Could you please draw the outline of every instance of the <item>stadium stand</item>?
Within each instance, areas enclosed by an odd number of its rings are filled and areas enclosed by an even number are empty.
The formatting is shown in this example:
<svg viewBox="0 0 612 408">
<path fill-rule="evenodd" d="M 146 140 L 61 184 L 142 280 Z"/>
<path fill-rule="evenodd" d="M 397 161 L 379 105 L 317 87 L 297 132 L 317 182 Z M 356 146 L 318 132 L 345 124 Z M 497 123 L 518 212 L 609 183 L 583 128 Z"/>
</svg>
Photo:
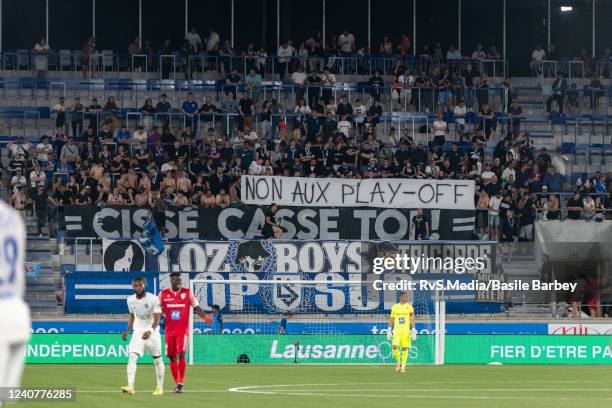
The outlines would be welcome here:
<svg viewBox="0 0 612 408">
<path fill-rule="evenodd" d="M 532 241 L 534 221 L 565 219 L 603 220 L 612 218 L 610 156 L 612 152 L 610 128 L 612 96 L 609 56 L 599 60 L 559 59 L 545 53 L 530 62 L 533 77 L 512 77 L 508 63 L 493 46 L 478 46 L 467 56 L 450 47 L 446 53 L 439 44 L 413 56 L 386 48 L 384 40 L 378 55 L 359 49 L 343 49 L 334 35 L 324 48 L 316 39 L 282 44 L 274 53 L 252 47 L 239 52 L 212 31 L 206 40 L 218 43 L 212 50 L 188 38 L 180 48 L 153 51 L 147 41 L 134 40 L 126 54 L 112 50 L 96 50 L 93 36 L 81 50 L 53 50 L 38 43 L 34 50 L 4 50 L 0 59 L 0 136 L 5 198 L 27 218 L 32 259 L 44 265 L 32 287 L 41 289 L 34 308 L 54 309 L 53 292 L 44 283 L 57 277 L 57 265 L 36 255 L 38 246 L 66 242 L 59 218 L 64 206 L 125 206 L 167 210 L 195 206 L 221 209 L 240 204 L 240 176 L 246 175 L 354 178 L 472 179 L 478 182 L 473 240 Z M 101 247 L 92 241 L 84 245 L 67 241 L 76 264 L 98 264 Z M 524 253 L 519 249 L 509 257 L 521 263 Z M 504 231 L 508 213 L 516 226 Z M 527 249 L 526 266 L 534 258 Z"/>
</svg>

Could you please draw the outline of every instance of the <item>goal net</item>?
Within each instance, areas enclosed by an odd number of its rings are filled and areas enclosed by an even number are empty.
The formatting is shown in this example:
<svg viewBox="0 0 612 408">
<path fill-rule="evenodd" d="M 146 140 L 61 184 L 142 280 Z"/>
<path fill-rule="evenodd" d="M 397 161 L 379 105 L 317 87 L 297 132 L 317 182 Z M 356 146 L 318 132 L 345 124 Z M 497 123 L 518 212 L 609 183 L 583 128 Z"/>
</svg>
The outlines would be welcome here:
<svg viewBox="0 0 612 408">
<path fill-rule="evenodd" d="M 217 308 L 221 317 L 208 324 L 192 312 L 189 360 L 191 364 L 248 362 L 253 363 L 324 363 L 347 364 L 377 364 L 394 363 L 391 344 L 387 337 L 390 308 L 399 300 L 399 291 L 377 290 L 372 281 L 347 280 L 341 275 L 330 274 L 330 280 L 302 280 L 298 274 L 282 275 L 274 274 L 263 280 L 254 279 L 216 280 L 192 278 L 190 285 L 202 308 L 208 313 Z M 408 291 L 415 312 L 418 335 L 408 353 L 408 361 L 412 364 L 439 364 L 442 358 L 439 347 L 444 342 L 440 338 L 443 333 L 440 304 L 436 299 L 437 293 L 430 291 Z"/>
</svg>

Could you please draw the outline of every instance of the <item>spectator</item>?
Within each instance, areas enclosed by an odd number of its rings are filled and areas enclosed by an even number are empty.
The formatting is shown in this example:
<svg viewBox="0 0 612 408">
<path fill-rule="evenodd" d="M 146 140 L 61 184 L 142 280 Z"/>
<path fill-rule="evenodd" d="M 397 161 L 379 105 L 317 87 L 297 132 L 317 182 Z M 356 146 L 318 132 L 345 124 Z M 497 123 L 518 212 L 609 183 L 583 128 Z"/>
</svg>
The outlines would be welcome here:
<svg viewBox="0 0 612 408">
<path fill-rule="evenodd" d="M 592 220 L 596 212 L 595 203 L 592 196 L 589 194 L 590 195 L 586 195 L 582 201 L 583 206 L 582 217 L 583 219 L 588 221 Z"/>
<path fill-rule="evenodd" d="M 523 114 L 522 109 L 519 105 L 516 99 L 512 101 L 512 102 L 510 107 L 508 111 L 508 115 L 510 120 L 510 126 L 507 133 L 512 133 L 513 137 L 517 137 L 520 133 L 522 114 Z"/>
<path fill-rule="evenodd" d="M 24 174 L 24 169 L 20 168 L 16 168 L 15 170 L 15 174 L 11 177 L 10 181 L 10 185 L 14 193 L 15 193 L 19 192 L 21 188 L 23 190 L 24 195 L 25 193 L 25 188 L 27 185 L 27 180 Z"/>
<path fill-rule="evenodd" d="M 152 103 L 152 98 L 146 98 L 143 106 L 139 110 L 142 115 L 142 123 L 145 129 L 149 131 L 153 125 L 156 110 Z"/>
<path fill-rule="evenodd" d="M 382 88 L 384 87 L 384 80 L 380 74 L 380 70 L 375 70 L 373 76 L 369 80 L 370 94 L 376 101 L 381 99 Z"/>
<path fill-rule="evenodd" d="M 552 85 L 552 95 L 547 99 L 546 104 L 547 113 L 551 114 L 551 106 L 553 101 L 557 102 L 559 114 L 563 114 L 564 110 L 564 102 L 568 87 L 567 81 L 564 77 L 563 73 L 560 72 L 555 80 Z"/>
<path fill-rule="evenodd" d="M 599 106 L 599 98 L 605 94 L 601 82 L 597 77 L 593 77 L 590 83 L 586 88 L 590 97 L 590 106 L 591 110 L 596 110 Z"/>
<path fill-rule="evenodd" d="M 255 108 L 253 100 L 248 96 L 247 92 L 243 92 L 241 98 L 238 103 L 238 112 L 241 118 L 240 130 L 245 134 L 247 134 L 253 130 L 253 117 L 255 113 Z"/>
<path fill-rule="evenodd" d="M 388 57 L 391 57 L 393 54 L 393 47 L 392 43 L 387 35 L 385 35 L 382 42 L 379 47 L 379 51 L 381 55 Z"/>
<path fill-rule="evenodd" d="M 558 220 L 560 216 L 559 209 L 559 200 L 556 194 L 550 194 L 546 202 L 543 207 L 544 211 L 543 218 L 545 220 Z M 543 192 L 547 192 L 547 188 L 545 185 L 543 188 Z"/>
<path fill-rule="evenodd" d="M 570 114 L 574 114 L 578 113 L 580 106 L 580 96 L 575 83 L 572 83 L 570 88 L 567 93 L 567 104 L 568 110 Z"/>
<path fill-rule="evenodd" d="M 158 115 L 159 120 L 164 128 L 165 127 L 169 126 L 170 120 L 170 114 L 172 110 L 171 104 L 167 99 L 167 94 L 162 93 L 158 102 L 155 107 L 155 111 Z"/>
<path fill-rule="evenodd" d="M 98 102 L 97 98 L 92 98 L 92 101 L 90 105 L 87 110 L 90 117 L 89 128 L 93 129 L 95 135 L 97 133 L 100 122 L 99 121 L 99 114 L 102 110 L 102 106 Z"/>
<path fill-rule="evenodd" d="M 574 220 L 579 220 L 581 212 L 583 209 L 583 203 L 579 192 L 575 191 L 573 195 L 566 204 L 567 214 L 567 219 Z"/>
<path fill-rule="evenodd" d="M 496 189 L 495 193 L 489 200 L 489 210 L 488 217 L 489 235 L 490 239 L 495 240 L 499 239 L 499 234 L 500 218 L 499 213 L 500 209 L 500 205 L 502 201 L 500 189 Z"/>
<path fill-rule="evenodd" d="M 481 73 L 477 81 L 474 85 L 476 89 L 476 97 L 479 111 L 482 111 L 485 105 L 488 105 L 489 101 L 489 79 L 486 73 Z"/>
<path fill-rule="evenodd" d="M 457 105 L 453 108 L 453 116 L 455 120 L 455 133 L 459 136 L 457 140 L 462 140 L 465 133 L 465 118 L 467 114 L 467 109 L 463 100 L 459 100 Z"/>
<path fill-rule="evenodd" d="M 79 151 L 78 144 L 74 143 L 73 138 L 68 137 L 66 144 L 62 148 L 60 155 L 60 160 L 65 160 L 69 163 L 75 163 L 79 155 Z"/>
<path fill-rule="evenodd" d="M 458 50 L 453 47 L 455 46 L 451 44 L 448 49 L 446 55 L 446 60 L 459 60 L 463 59 L 461 54 Z"/>
<path fill-rule="evenodd" d="M 436 146 L 443 146 L 445 142 L 445 136 L 448 130 L 448 126 L 447 122 L 443 119 L 443 112 L 439 111 L 437 115 L 437 119 L 433 123 L 433 127 L 434 135 L 433 144 Z"/>
<path fill-rule="evenodd" d="M 89 70 L 91 79 L 95 78 L 95 74 L 97 69 L 97 52 L 95 48 L 96 44 L 96 36 L 90 36 L 87 41 L 82 48 L 82 53 L 81 62 L 83 78 L 86 78 L 87 73 Z"/>
<path fill-rule="evenodd" d="M 486 59 L 486 54 L 481 44 L 477 44 L 475 49 L 472 54 L 471 58 L 474 60 L 479 60 Z"/>
<path fill-rule="evenodd" d="M 294 87 L 295 97 L 297 101 L 303 99 L 305 91 L 306 77 L 305 71 L 302 66 L 298 66 L 298 69 L 291 76 L 291 81 Z"/>
<path fill-rule="evenodd" d="M 33 49 L 34 59 L 34 65 L 37 75 L 37 79 L 42 79 L 46 78 L 47 71 L 48 67 L 48 55 L 50 48 L 45 38 L 41 38 L 39 42 L 35 44 Z"/>
<path fill-rule="evenodd" d="M 478 201 L 476 205 L 476 232 L 479 240 L 484 240 L 488 239 L 488 232 L 490 200 L 488 195 L 486 189 L 481 189 L 479 195 Z"/>
<path fill-rule="evenodd" d="M 337 105 L 336 110 L 336 114 L 340 116 L 345 115 L 347 115 L 347 118 L 351 118 L 353 114 L 353 108 L 351 104 L 348 100 L 348 96 L 346 94 L 342 94 L 340 98 L 340 103 Z"/>
<path fill-rule="evenodd" d="M 506 216 L 500 221 L 500 242 L 505 242 L 512 243 L 516 242 L 518 236 L 517 231 L 518 227 L 512 210 L 506 210 Z"/>
<path fill-rule="evenodd" d="M 406 55 L 409 53 L 411 46 L 411 41 L 408 35 L 407 35 L 403 33 L 400 36 L 400 43 L 398 46 L 398 50 L 401 56 L 402 55 Z"/>
<path fill-rule="evenodd" d="M 562 188 L 564 180 L 563 176 L 555 171 L 555 168 L 551 166 L 546 171 L 546 175 L 545 175 L 543 184 L 547 187 L 549 192 L 562 192 L 564 188 Z"/>
<path fill-rule="evenodd" d="M 80 103 L 80 99 L 81 98 L 77 97 L 74 99 L 74 103 L 70 110 L 70 114 L 72 131 L 72 137 L 76 139 L 80 136 L 83 130 L 83 114 L 86 110 L 84 105 Z"/>
<path fill-rule="evenodd" d="M 332 94 L 332 88 L 336 82 L 336 78 L 334 74 L 330 72 L 329 67 L 325 66 L 323 69 L 323 73 L 321 76 L 321 80 L 323 87 L 322 97 L 326 105 L 330 102 Z"/>
<path fill-rule="evenodd" d="M 504 186 L 513 185 L 516 179 L 516 172 L 514 166 L 514 161 L 509 161 L 506 166 L 506 167 L 502 173 L 501 177 L 502 181 L 504 184 Z"/>
<path fill-rule="evenodd" d="M 414 240 L 429 240 L 429 224 L 426 219 L 423 213 L 423 209 L 418 207 L 417 211 L 417 215 L 413 216 L 409 231 L 409 236 L 411 236 L 414 229 Z"/>
<path fill-rule="evenodd" d="M 277 222 L 275 217 L 280 207 L 277 204 L 273 203 L 268 210 L 265 215 L 265 219 L 264 226 L 262 229 L 262 235 L 264 239 L 280 238 L 282 231 L 281 227 Z"/>
<path fill-rule="evenodd" d="M 594 221 L 601 222 L 605 219 L 606 212 L 606 208 L 601 197 L 597 196 L 594 201 L 594 215 L 593 217 Z"/>
<path fill-rule="evenodd" d="M 36 190 L 32 195 L 32 210 L 33 214 L 36 218 L 37 222 L 37 232 L 40 238 L 43 234 L 42 229 L 48 224 L 49 220 L 49 214 L 51 207 L 54 203 L 53 199 L 48 194 L 45 190 L 45 188 L 43 185 L 39 185 Z"/>
<path fill-rule="evenodd" d="M 355 36 L 346 29 L 342 33 L 338 38 L 338 46 L 341 53 L 347 56 L 355 52 Z"/>
<path fill-rule="evenodd" d="M 542 49 L 540 45 L 537 45 L 535 50 L 532 52 L 531 57 L 530 68 L 533 76 L 538 76 L 542 74 L 542 62 L 546 56 L 546 52 Z"/>
<path fill-rule="evenodd" d="M 219 53 L 220 58 L 221 62 L 221 71 L 222 75 L 225 75 L 228 66 L 232 65 L 232 60 L 236 55 L 235 51 L 232 45 L 229 40 L 224 40 L 223 45 Z"/>
<path fill-rule="evenodd" d="M 253 68 L 249 70 L 249 74 L 245 78 L 245 80 L 250 96 L 254 103 L 257 103 L 259 99 L 259 95 L 261 91 L 262 80 L 262 76 Z"/>
<path fill-rule="evenodd" d="M 569 162 L 568 157 L 562 154 L 562 150 L 560 146 L 556 150 L 556 154 L 553 158 L 551 164 L 554 169 L 556 173 L 560 174 L 564 179 L 566 175 L 566 167 Z"/>
<path fill-rule="evenodd" d="M 25 221 L 26 217 L 26 212 L 27 198 L 24 192 L 25 187 L 23 185 L 19 186 L 16 186 L 11 195 L 9 200 L 9 204 L 18 212 Z"/>
<path fill-rule="evenodd" d="M 49 137 L 43 135 L 41 143 L 36 146 L 36 156 L 38 161 L 42 164 L 47 163 L 49 155 L 53 153 L 53 146 L 49 142 Z"/>
<path fill-rule="evenodd" d="M 289 41 L 282 43 L 277 52 L 277 59 L 279 66 L 278 70 L 283 78 L 288 76 L 291 71 L 291 65 L 292 59 L 296 54 L 296 49 L 292 46 L 292 42 L 290 39 Z"/>
<path fill-rule="evenodd" d="M 196 115 L 198 108 L 198 103 L 194 100 L 194 96 L 192 92 L 188 92 L 187 99 L 182 102 L 180 110 L 184 115 L 185 127 L 188 128 L 195 133 L 197 130 L 197 120 Z"/>
<path fill-rule="evenodd" d="M 185 35 L 185 39 L 189 42 L 190 46 L 194 49 L 196 53 L 200 52 L 201 49 L 202 51 L 202 40 L 195 27 L 192 27 L 190 31 Z"/>
<path fill-rule="evenodd" d="M 519 234 L 518 234 L 520 241 L 532 241 L 534 237 L 534 226 L 535 214 L 536 208 L 531 196 L 523 196 L 523 198 L 519 200 L 517 207 L 518 211 L 519 223 Z"/>
</svg>

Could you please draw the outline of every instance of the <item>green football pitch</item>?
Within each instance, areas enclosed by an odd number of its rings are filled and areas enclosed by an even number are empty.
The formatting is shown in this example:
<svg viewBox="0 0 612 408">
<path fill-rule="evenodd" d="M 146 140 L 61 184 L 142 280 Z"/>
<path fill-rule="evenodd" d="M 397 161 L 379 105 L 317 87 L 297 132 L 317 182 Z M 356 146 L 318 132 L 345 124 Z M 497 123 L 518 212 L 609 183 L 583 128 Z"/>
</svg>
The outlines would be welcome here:
<svg viewBox="0 0 612 408">
<path fill-rule="evenodd" d="M 153 365 L 139 365 L 137 374 L 135 395 L 123 395 L 119 389 L 125 382 L 125 365 L 30 365 L 24 370 L 23 387 L 75 387 L 77 396 L 76 403 L 19 403 L 16 407 L 85 407 L 89 408 L 160 407 L 229 407 L 233 408 L 250 407 L 282 408 L 317 407 L 431 407 L 610 407 L 612 403 L 612 366 L 409 366 L 405 374 L 395 373 L 393 366 L 285 365 L 211 365 L 187 366 L 185 393 L 181 395 L 173 394 L 170 372 L 166 366 L 166 395 L 155 397 L 151 395 L 154 385 Z"/>
</svg>

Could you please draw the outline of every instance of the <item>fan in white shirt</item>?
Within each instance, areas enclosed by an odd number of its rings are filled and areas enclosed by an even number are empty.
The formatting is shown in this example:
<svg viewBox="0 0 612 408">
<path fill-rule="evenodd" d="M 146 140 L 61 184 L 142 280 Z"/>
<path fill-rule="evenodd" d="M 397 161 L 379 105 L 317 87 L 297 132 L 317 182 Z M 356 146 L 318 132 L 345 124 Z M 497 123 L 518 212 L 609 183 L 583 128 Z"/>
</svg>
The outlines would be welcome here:
<svg viewBox="0 0 612 408">
<path fill-rule="evenodd" d="M 341 52 L 346 53 L 353 53 L 355 48 L 355 38 L 353 34 L 345 30 L 338 38 L 338 44 Z"/>
<path fill-rule="evenodd" d="M 291 79 L 294 85 L 304 85 L 306 80 L 306 73 L 302 70 L 294 72 L 291 76 Z"/>
<path fill-rule="evenodd" d="M 342 134 L 348 138 L 350 136 L 352 129 L 352 125 L 350 121 L 348 121 L 346 115 L 343 115 L 341 120 L 338 122 L 337 127 L 338 132 L 342 133 Z"/>
<path fill-rule="evenodd" d="M 455 106 L 453 110 L 454 118 L 455 116 L 455 121 L 457 124 L 465 126 L 465 117 L 467 113 L 467 109 L 464 103 L 462 101 L 461 103 Z"/>
<path fill-rule="evenodd" d="M 36 146 L 37 154 L 37 159 L 42 162 L 47 162 L 48 160 L 48 154 L 53 152 L 53 147 L 52 145 L 48 143 L 48 138 L 45 138 L 42 143 L 40 143 Z"/>
<path fill-rule="evenodd" d="M 252 161 L 249 167 L 248 171 L 250 175 L 259 175 L 263 174 L 264 170 L 264 168 L 262 165 L 262 161 L 259 157 L 257 160 Z"/>
<path fill-rule="evenodd" d="M 367 109 L 365 105 L 358 100 L 355 101 L 356 105 L 354 109 L 354 117 L 355 123 L 359 124 L 364 123 L 365 118 L 367 113 Z"/>
<path fill-rule="evenodd" d="M 434 136 L 444 136 L 446 132 L 447 128 L 447 122 L 441 119 L 438 119 L 433 122 Z"/>
</svg>

